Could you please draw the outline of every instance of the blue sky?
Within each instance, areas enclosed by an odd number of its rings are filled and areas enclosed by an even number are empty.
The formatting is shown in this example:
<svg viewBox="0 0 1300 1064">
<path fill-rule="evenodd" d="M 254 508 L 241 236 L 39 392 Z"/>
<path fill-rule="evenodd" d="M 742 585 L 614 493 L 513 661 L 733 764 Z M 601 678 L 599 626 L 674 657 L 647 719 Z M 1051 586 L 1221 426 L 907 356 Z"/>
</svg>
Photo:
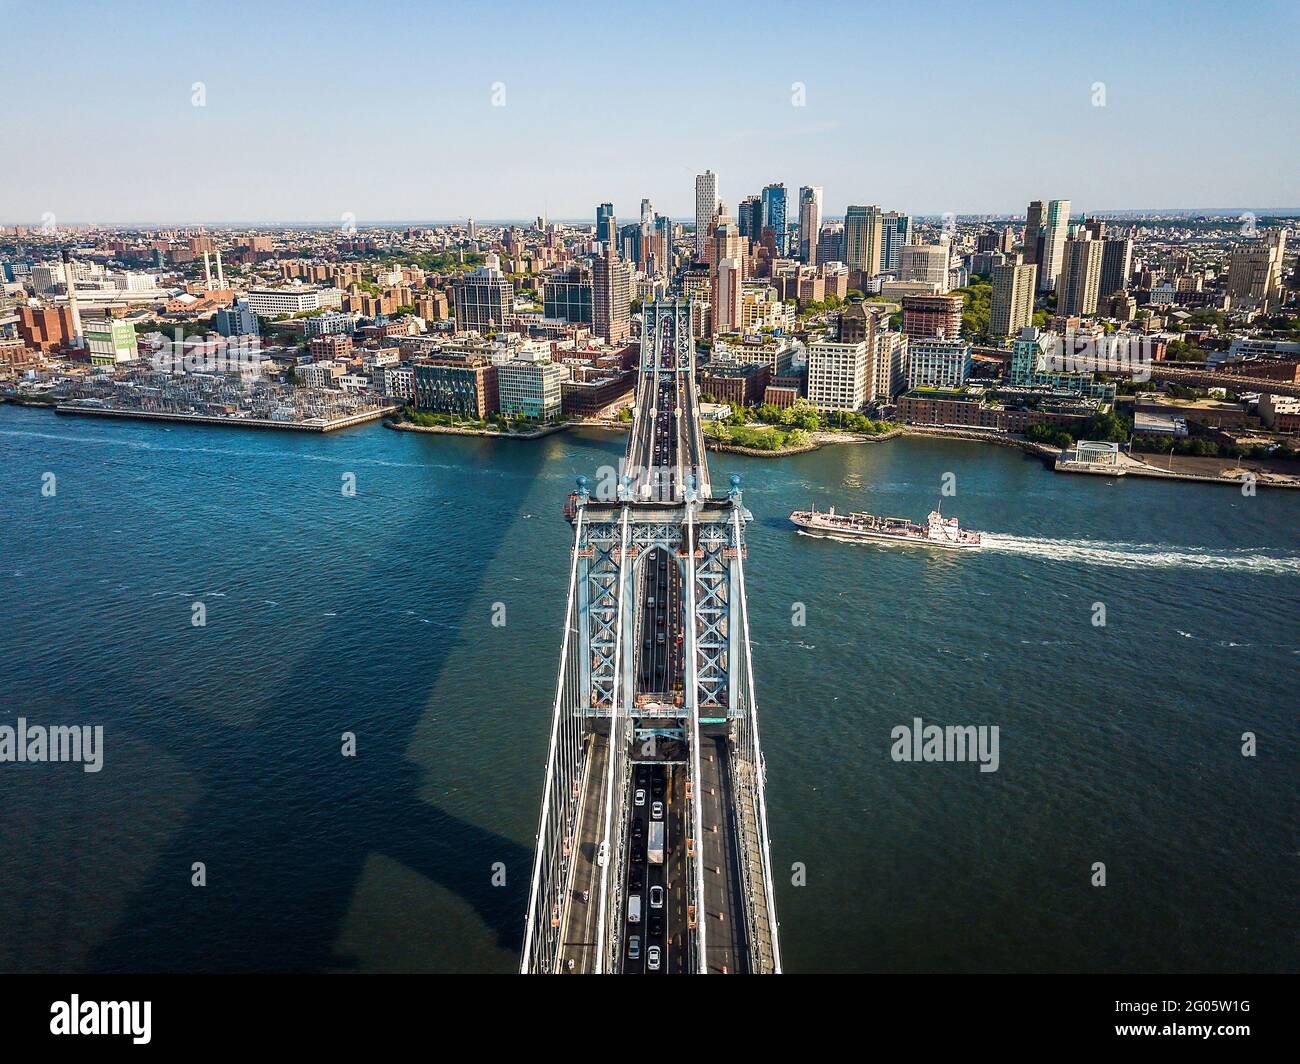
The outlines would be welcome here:
<svg viewBox="0 0 1300 1064">
<path fill-rule="evenodd" d="M 676 217 L 693 213 L 693 174 L 712 168 L 728 206 L 772 181 L 823 185 L 828 215 L 851 203 L 876 203 L 917 214 L 1022 212 L 1029 198 L 1070 198 L 1077 209 L 1300 206 L 1300 71 L 1293 51 L 1300 23 L 1295 3 L 997 3 L 674 3 L 279 3 L 17 3 L 0 0 L 9 50 L 3 91 L 8 135 L 0 143 L 0 222 L 36 222 L 49 210 L 61 222 L 334 221 L 351 211 L 359 224 L 399 219 L 588 217 L 599 201 L 612 200 L 620 217 L 637 215 L 642 195 Z M 206 106 L 192 106 L 193 83 L 205 84 Z M 493 84 L 504 84 L 505 107 L 492 106 Z M 806 105 L 792 106 L 794 83 L 805 85 Z M 1105 107 L 1092 105 L 1097 81 L 1105 85 Z"/>
</svg>

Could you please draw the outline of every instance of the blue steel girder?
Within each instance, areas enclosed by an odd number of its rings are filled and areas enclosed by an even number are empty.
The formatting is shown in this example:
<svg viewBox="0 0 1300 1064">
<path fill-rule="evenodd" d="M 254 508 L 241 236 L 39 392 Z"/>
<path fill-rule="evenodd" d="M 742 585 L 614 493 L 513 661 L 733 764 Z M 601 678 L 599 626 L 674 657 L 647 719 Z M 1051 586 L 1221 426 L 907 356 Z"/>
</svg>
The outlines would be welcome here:
<svg viewBox="0 0 1300 1064">
<path fill-rule="evenodd" d="M 582 609 L 580 615 L 582 644 L 590 649 L 584 657 L 584 683 L 591 693 L 588 702 L 593 714 L 605 715 L 612 711 L 615 701 L 615 664 L 618 646 L 617 630 L 621 543 L 621 527 L 613 522 L 587 526 L 579 552 L 579 573 Z"/>
<path fill-rule="evenodd" d="M 695 609 L 697 696 L 701 714 L 711 715 L 721 711 L 731 716 L 734 712 L 734 687 L 730 673 L 733 662 L 732 635 L 735 629 L 733 614 L 735 577 L 733 571 L 733 531 L 729 525 L 714 523 L 696 525 Z"/>
</svg>

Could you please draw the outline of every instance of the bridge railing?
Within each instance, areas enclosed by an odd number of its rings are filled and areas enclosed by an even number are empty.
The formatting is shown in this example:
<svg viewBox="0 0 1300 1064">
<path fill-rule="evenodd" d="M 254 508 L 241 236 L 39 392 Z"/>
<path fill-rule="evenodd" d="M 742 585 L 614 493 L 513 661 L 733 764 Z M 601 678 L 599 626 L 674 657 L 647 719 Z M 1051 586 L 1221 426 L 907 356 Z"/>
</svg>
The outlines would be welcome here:
<svg viewBox="0 0 1300 1064">
<path fill-rule="evenodd" d="M 525 973 L 547 973 L 556 971 L 562 936 L 562 927 L 575 858 L 581 841 L 580 809 L 590 745 L 586 740 L 586 698 L 581 686 L 582 668 L 576 588 L 578 552 L 583 533 L 584 511 L 579 510 L 576 519 L 564 632 L 558 670 L 544 788 L 530 888 L 521 971 Z"/>
</svg>

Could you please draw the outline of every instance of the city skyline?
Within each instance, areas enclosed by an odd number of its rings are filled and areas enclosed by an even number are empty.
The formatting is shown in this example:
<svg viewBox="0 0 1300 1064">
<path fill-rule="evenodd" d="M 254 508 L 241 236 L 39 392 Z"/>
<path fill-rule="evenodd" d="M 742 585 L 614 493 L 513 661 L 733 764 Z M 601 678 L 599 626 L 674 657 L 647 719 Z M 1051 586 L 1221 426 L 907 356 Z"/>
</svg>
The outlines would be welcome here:
<svg viewBox="0 0 1300 1064">
<path fill-rule="evenodd" d="M 377 26 L 323 4 L 306 26 L 296 14 L 237 4 L 227 18 L 258 31 L 247 35 L 213 33 L 191 8 L 152 10 L 86 31 L 67 17 L 57 65 L 32 48 L 14 56 L 11 84 L 22 86 L 24 106 L 10 116 L 16 143 L 42 144 L 42 152 L 13 152 L 1 212 L 9 224 L 36 224 L 47 212 L 71 225 L 325 223 L 350 212 L 359 225 L 432 219 L 583 218 L 596 202 L 611 201 L 619 217 L 634 218 L 645 195 L 674 219 L 693 217 L 694 176 L 708 167 L 729 210 L 773 182 L 825 188 L 824 215 L 837 218 L 851 203 L 877 203 L 915 215 L 1016 215 L 1035 196 L 1060 193 L 1091 212 L 1300 205 L 1295 71 L 1284 47 L 1297 18 L 1280 4 L 1237 15 L 1234 31 L 1251 43 L 1253 61 L 1221 85 L 1217 66 L 1195 61 L 1223 44 L 1212 19 L 1187 19 L 1191 5 L 1102 6 L 1089 16 L 1096 25 L 1121 27 L 1090 55 L 1074 44 L 1080 26 L 1065 14 L 1007 5 L 975 13 L 951 4 L 930 15 L 824 5 L 815 20 L 781 22 L 785 10 L 761 4 L 742 22 L 672 3 L 658 11 L 661 22 L 690 30 L 664 63 L 644 75 L 618 60 L 647 29 L 640 8 L 609 9 L 601 26 L 609 51 L 564 61 L 563 46 L 592 38 L 591 26 L 574 12 L 525 9 L 511 12 L 499 38 L 484 33 L 471 12 L 429 12 L 397 4 Z M 866 81 L 833 59 L 836 40 L 850 33 L 883 42 Z M 1228 166 L 1202 166 L 1186 148 L 1224 124 L 1235 132 Z M 393 56 L 346 77 L 319 64 L 319 43 L 332 41 L 358 56 Z M 14 38 L 37 37 L 66 3 L 35 9 L 5 7 Z M 997 58 L 1031 54 L 1013 68 L 1016 91 L 998 86 Z M 1151 49 L 1148 39 L 1178 17 L 1179 48 Z M 722 62 L 702 64 L 690 40 L 726 42 Z M 674 150 L 646 152 L 646 123 L 657 137 L 663 127 Z M 394 41 L 427 39 L 430 51 L 394 52 Z M 894 43 L 924 42 L 923 58 L 874 34 L 883 26 Z M 106 64 L 105 54 L 141 60 Z M 1040 42 L 1030 54 L 1012 46 Z"/>
</svg>

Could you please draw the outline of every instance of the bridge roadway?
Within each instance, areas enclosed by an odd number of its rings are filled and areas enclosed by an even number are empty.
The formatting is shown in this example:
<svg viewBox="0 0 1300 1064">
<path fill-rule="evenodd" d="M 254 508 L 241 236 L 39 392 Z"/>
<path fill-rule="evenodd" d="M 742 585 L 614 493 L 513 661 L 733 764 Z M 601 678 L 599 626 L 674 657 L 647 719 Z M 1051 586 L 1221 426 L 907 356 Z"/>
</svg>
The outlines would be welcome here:
<svg viewBox="0 0 1300 1064">
<path fill-rule="evenodd" d="M 610 839 L 610 892 L 618 897 L 608 932 L 617 944 L 618 969 L 627 974 L 674 974 L 692 970 L 696 945 L 688 908 L 693 865 L 687 854 L 691 811 L 687 787 L 691 725 L 686 696 L 684 567 L 664 550 L 658 549 L 639 561 L 635 586 L 637 623 L 625 637 L 634 640 L 634 687 L 638 703 L 653 702 L 659 709 L 645 714 L 631 713 L 643 730 L 686 723 L 688 743 L 656 736 L 652 743 L 632 737 L 628 749 L 616 751 L 614 795 L 607 794 L 609 733 L 591 735 L 580 818 L 581 825 L 564 912 L 560 972 L 596 972 L 601 872 L 597 858 L 603 836 L 607 804 L 626 792 L 626 816 L 615 825 L 620 837 Z M 703 864 L 704 898 L 696 917 L 706 932 L 706 965 L 712 973 L 737 973 L 747 970 L 746 911 L 739 865 L 737 805 L 727 767 L 728 743 L 725 736 L 706 737 L 700 752 L 700 809 L 703 838 L 694 841 L 696 858 Z M 683 373 L 661 370 L 643 373 L 634 427 L 628 446 L 627 471 L 632 477 L 633 505 L 682 501 L 691 475 L 701 496 L 709 496 L 708 477 L 691 380 Z M 663 823 L 664 843 L 662 858 L 649 845 L 653 823 Z"/>
<path fill-rule="evenodd" d="M 706 958 L 710 974 L 741 974 L 748 971 L 748 945 L 745 935 L 745 906 L 737 845 L 736 802 L 728 771 L 729 748 L 725 736 L 705 737 L 701 751 L 702 824 L 703 836 L 700 852 L 704 867 L 704 904 L 701 919 L 706 922 Z"/>
</svg>

